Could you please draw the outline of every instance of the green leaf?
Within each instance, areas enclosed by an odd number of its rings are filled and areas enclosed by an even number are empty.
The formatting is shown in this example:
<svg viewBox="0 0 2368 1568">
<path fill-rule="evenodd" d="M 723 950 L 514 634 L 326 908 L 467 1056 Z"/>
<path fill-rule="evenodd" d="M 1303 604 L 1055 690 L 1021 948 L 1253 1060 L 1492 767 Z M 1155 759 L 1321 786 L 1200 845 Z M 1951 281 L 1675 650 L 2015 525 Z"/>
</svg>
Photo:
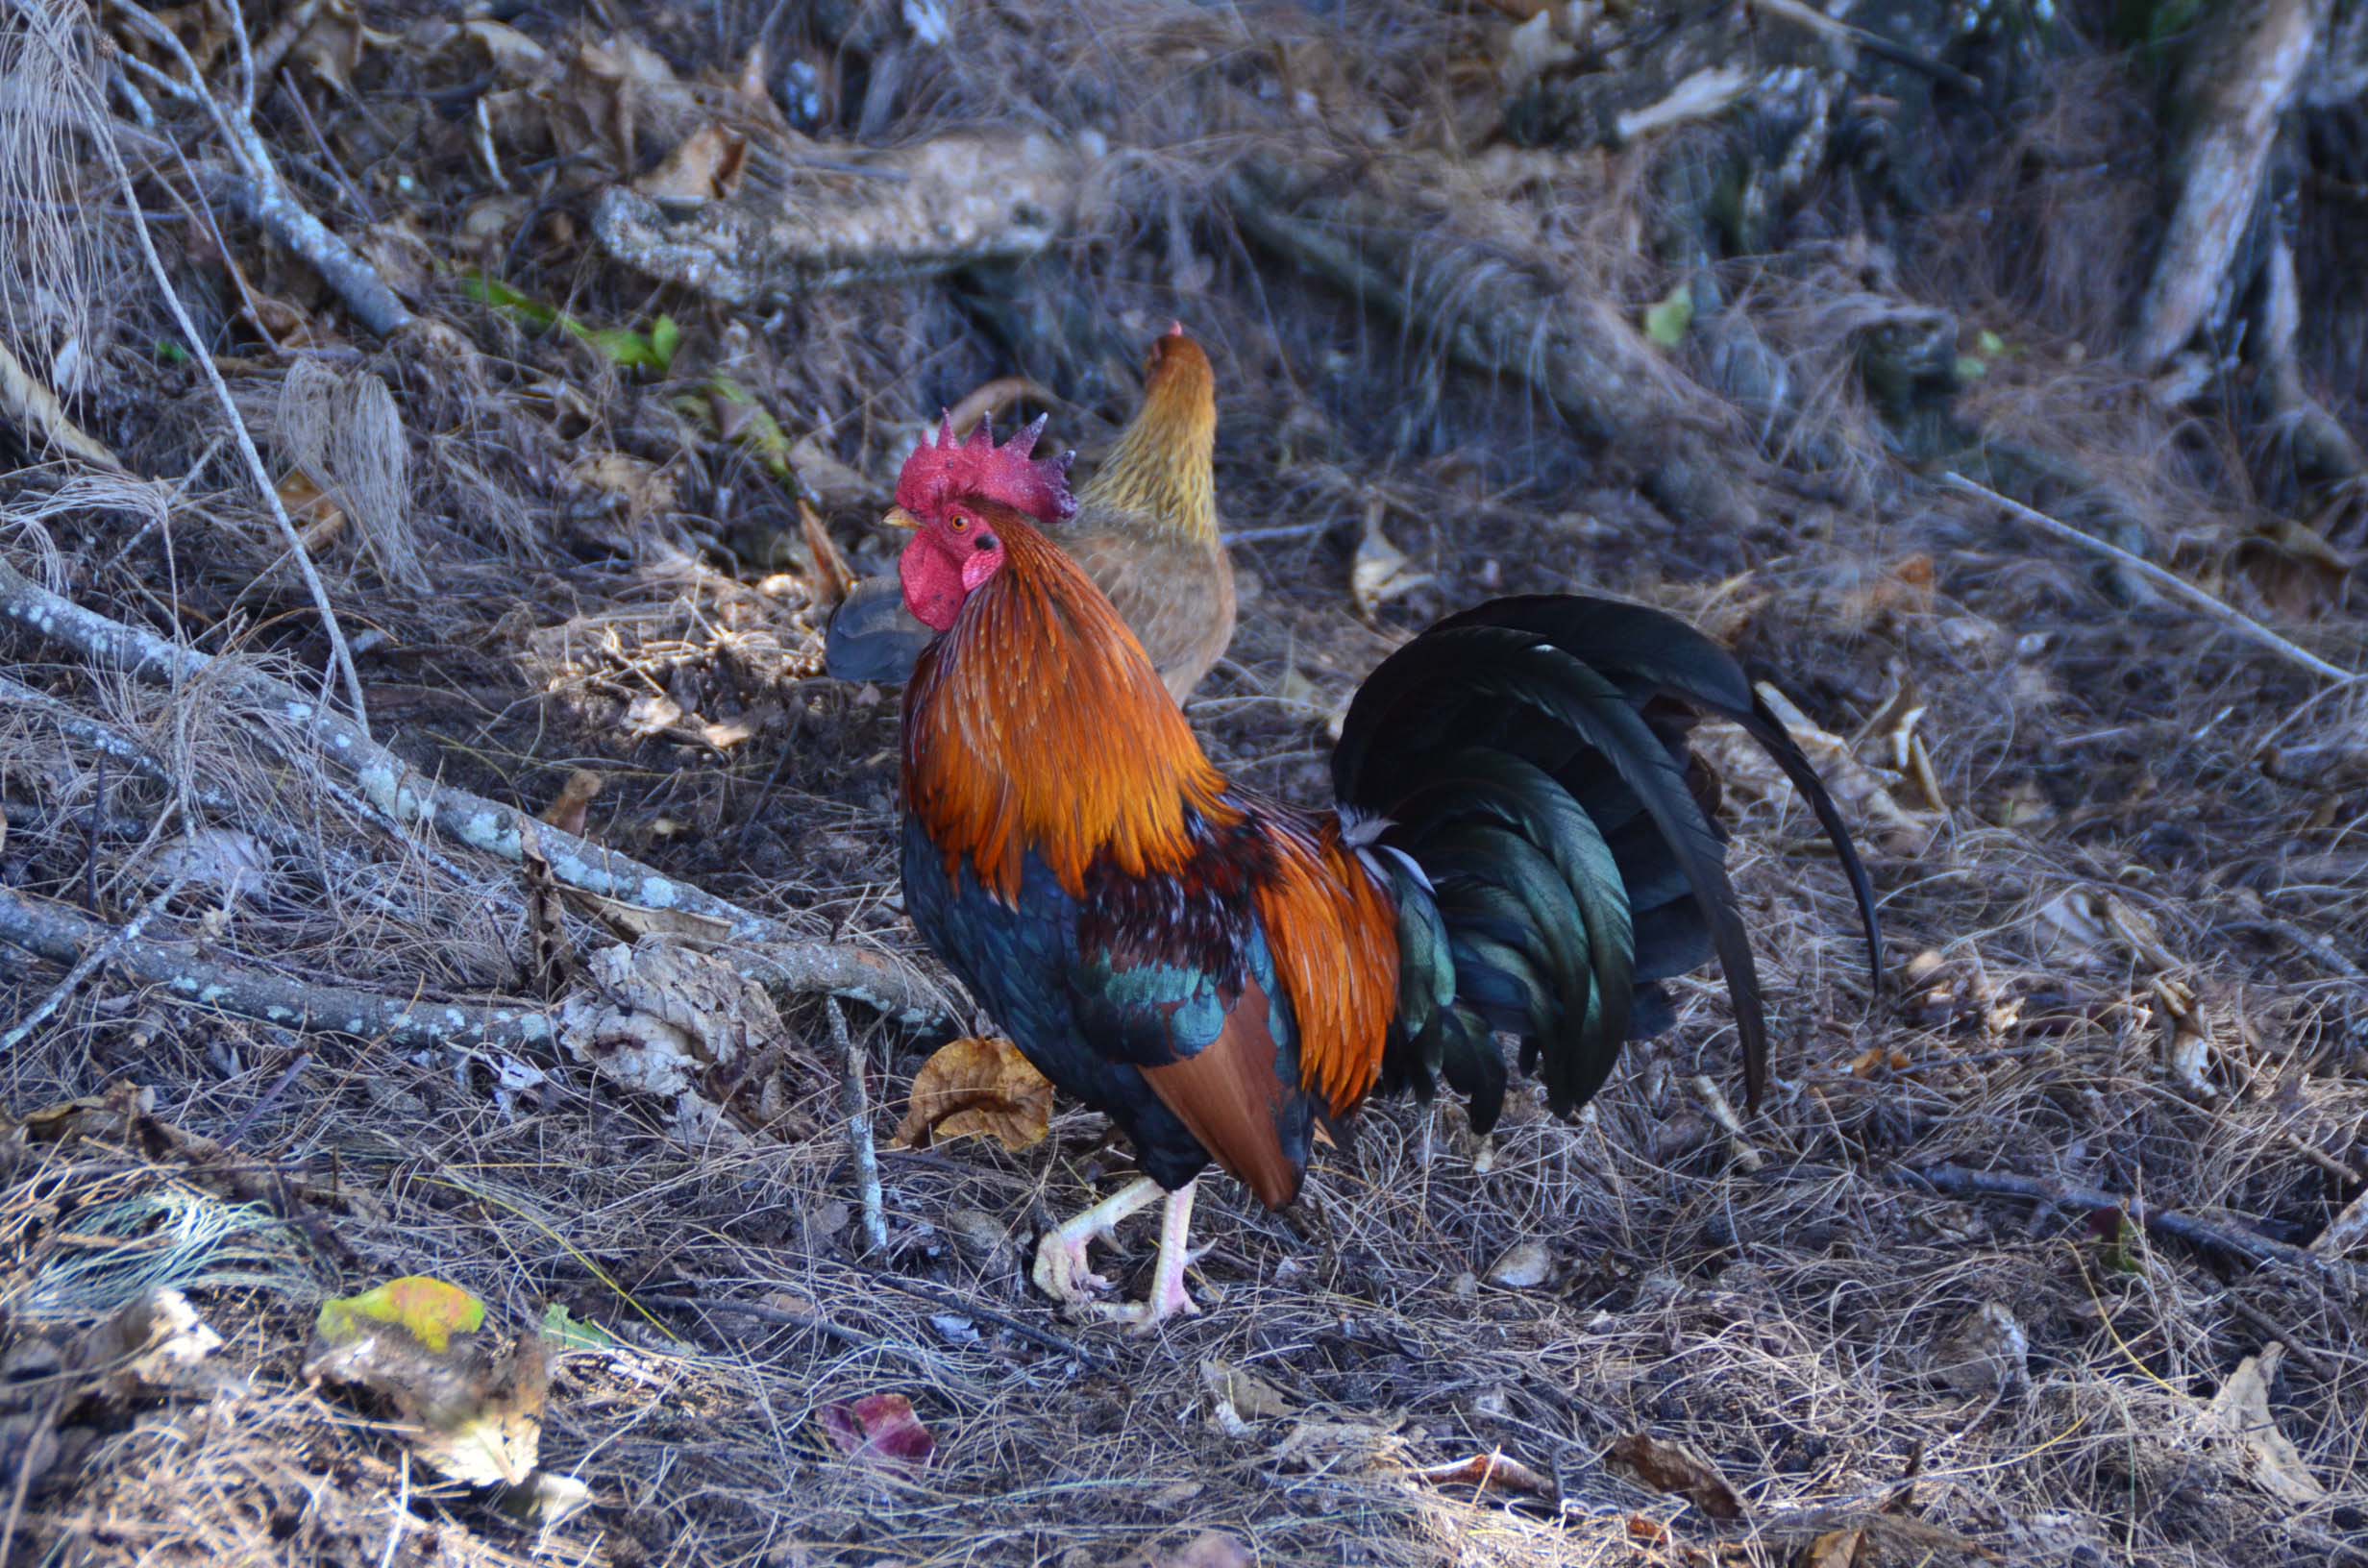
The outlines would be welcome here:
<svg viewBox="0 0 2368 1568">
<path fill-rule="evenodd" d="M 2007 343 L 1996 331 L 1985 329 L 1979 334 L 1977 340 L 1977 351 L 1985 359 L 1992 359 L 2002 356 L 2007 351 Z"/>
<path fill-rule="evenodd" d="M 1985 377 L 1988 367 L 1984 359 L 1975 355 L 1960 355 L 1954 360 L 1953 371 L 1956 380 L 1961 383 L 1977 380 Z"/>
<path fill-rule="evenodd" d="M 401 1327 L 432 1353 L 444 1355 L 455 1333 L 473 1333 L 481 1326 L 486 1312 L 482 1303 L 459 1287 L 432 1277 L 402 1277 L 358 1296 L 329 1300 L 320 1308 L 316 1327 L 323 1340 L 334 1346 L 350 1342 L 359 1335 L 366 1321 Z"/>
<path fill-rule="evenodd" d="M 462 285 L 464 296 L 476 302 L 503 311 L 538 327 L 549 327 L 564 318 L 554 308 L 536 302 L 514 287 L 481 270 L 464 280 Z"/>
<path fill-rule="evenodd" d="M 161 338 L 155 345 L 155 356 L 168 363 L 183 364 L 191 362 L 191 357 L 187 351 L 176 341 Z"/>
<path fill-rule="evenodd" d="M 1690 282 L 1680 282 L 1673 290 L 1644 311 L 1643 328 L 1646 335 L 1654 343 L 1665 349 L 1674 349 L 1682 342 L 1693 320 L 1694 306 Z"/>
<path fill-rule="evenodd" d="M 623 1342 L 602 1326 L 577 1318 L 561 1303 L 554 1302 L 548 1306 L 540 1326 L 541 1336 L 556 1349 L 604 1351 L 623 1348 Z"/>
<path fill-rule="evenodd" d="M 657 361 L 657 369 L 662 373 L 670 369 L 680 342 L 680 328 L 670 315 L 661 314 L 653 322 L 649 334 L 649 343 Z"/>
</svg>

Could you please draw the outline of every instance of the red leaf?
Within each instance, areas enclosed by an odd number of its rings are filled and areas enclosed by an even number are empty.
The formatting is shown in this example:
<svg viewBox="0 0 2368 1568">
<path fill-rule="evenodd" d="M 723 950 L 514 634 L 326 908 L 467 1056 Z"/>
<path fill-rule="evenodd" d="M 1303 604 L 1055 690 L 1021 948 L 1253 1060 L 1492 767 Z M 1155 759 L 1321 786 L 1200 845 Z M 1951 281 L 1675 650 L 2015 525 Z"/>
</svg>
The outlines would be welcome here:
<svg viewBox="0 0 2368 1568">
<path fill-rule="evenodd" d="M 835 1402 L 822 1407 L 818 1413 L 826 1434 L 841 1453 L 852 1458 L 884 1459 L 913 1467 L 927 1462 L 934 1451 L 935 1439 L 918 1418 L 908 1398 L 899 1394 L 876 1394 L 851 1402 Z"/>
</svg>

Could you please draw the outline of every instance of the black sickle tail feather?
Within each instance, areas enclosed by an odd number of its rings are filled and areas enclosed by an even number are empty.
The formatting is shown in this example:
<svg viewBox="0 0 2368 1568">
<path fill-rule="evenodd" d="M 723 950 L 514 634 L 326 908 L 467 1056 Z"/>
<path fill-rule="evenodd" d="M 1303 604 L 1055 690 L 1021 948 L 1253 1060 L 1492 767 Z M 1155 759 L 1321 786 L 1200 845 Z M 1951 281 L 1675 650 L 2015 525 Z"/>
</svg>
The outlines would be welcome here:
<svg viewBox="0 0 2368 1568">
<path fill-rule="evenodd" d="M 1385 1061 L 1385 1088 L 1410 1084 L 1427 1095 L 1441 1079 L 1473 1099 L 1473 1123 L 1486 1130 L 1500 1109 L 1505 1076 L 1491 1031 L 1517 1034 L 1525 1069 L 1540 1072 L 1555 1112 L 1572 1113 L 1601 1087 L 1625 1041 L 1665 1028 L 1671 1012 L 1657 983 L 1718 957 L 1733 1000 L 1755 1108 L 1766 1076 L 1765 1022 L 1754 962 L 1727 873 L 1714 780 L 1686 750 L 1686 730 L 1704 712 L 1735 722 L 1769 751 L 1833 841 L 1854 891 L 1876 972 L 1882 949 L 1871 884 L 1823 783 L 1729 653 L 1685 623 L 1645 607 L 1574 595 L 1502 599 L 1439 623 L 1382 663 L 1353 699 L 1332 765 L 1338 800 L 1358 821 L 1381 821 L 1377 844 L 1395 852 L 1402 969 L 1399 1024 Z"/>
</svg>

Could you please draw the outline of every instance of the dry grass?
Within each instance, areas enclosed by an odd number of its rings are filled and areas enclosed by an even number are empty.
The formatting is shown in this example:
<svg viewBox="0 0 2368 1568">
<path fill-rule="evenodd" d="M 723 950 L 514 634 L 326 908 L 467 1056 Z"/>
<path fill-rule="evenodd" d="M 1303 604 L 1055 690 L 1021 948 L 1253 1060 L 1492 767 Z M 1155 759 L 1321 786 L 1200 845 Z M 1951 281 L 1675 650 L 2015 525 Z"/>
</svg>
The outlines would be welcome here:
<svg viewBox="0 0 2368 1568">
<path fill-rule="evenodd" d="M 663 310 L 684 347 L 662 378 L 469 302 L 455 277 L 416 272 L 434 332 L 388 345 L 340 339 L 316 282 L 252 234 L 227 234 L 239 280 L 195 243 L 192 295 L 244 407 L 285 465 L 347 514 L 317 555 L 357 641 L 380 738 L 455 784 L 539 808 L 580 768 L 596 838 L 752 907 L 814 915 L 837 931 L 912 950 L 894 899 L 894 703 L 819 679 L 817 604 L 789 495 L 751 451 L 711 429 L 718 376 L 875 483 L 922 420 L 990 376 L 1023 368 L 1076 402 L 1054 416 L 1089 459 L 1131 397 L 1140 341 L 1178 313 L 1213 347 L 1221 378 L 1220 499 L 1239 550 L 1244 625 L 1194 709 L 1212 749 L 1257 787 L 1312 797 L 1323 787 L 1324 721 L 1406 629 L 1487 594 L 1577 585 L 1636 595 L 1697 619 L 1762 662 L 1818 723 L 1877 763 L 1910 706 L 1946 809 L 1870 855 L 1897 972 L 1870 988 L 1842 883 L 1798 804 L 1731 780 L 1734 858 L 1773 1003 L 1777 1090 L 1739 1148 L 1690 1087 L 1732 1080 L 1732 1022 L 1714 976 L 1683 984 L 1677 1028 L 1634 1051 L 1573 1126 L 1518 1093 L 1484 1150 L 1454 1110 L 1378 1105 L 1354 1149 L 1324 1160 L 1299 1211 L 1271 1215 L 1221 1180 L 1201 1199 L 1205 1309 L 1148 1343 L 1060 1320 L 1026 1286 L 1041 1226 L 1128 1168 L 1096 1117 L 1067 1113 L 1048 1144 L 1016 1156 L 973 1142 L 883 1156 L 891 1250 L 858 1257 L 828 1029 L 810 999 L 787 1003 L 788 1038 L 684 1118 L 584 1068 L 406 1053 L 346 1036 L 300 1038 L 111 980 L 88 984 L 5 1065 L 14 1116 L 130 1080 L 155 1090 L 158 1118 L 228 1148 L 193 1164 L 156 1140 L 0 1144 L 0 1335 L 61 1341 L 103 1308 L 103 1286 L 168 1278 L 227 1340 L 210 1392 L 155 1398 L 84 1417 L 68 1458 L 6 1513 L 19 1560 L 45 1564 L 1156 1562 L 1206 1529 L 1248 1541 L 1264 1562 L 1788 1564 L 1823 1530 L 1912 1515 L 2020 1563 L 2246 1564 L 2357 1559 L 2368 1484 L 2368 1307 L 2340 1278 L 2252 1266 L 2055 1206 L 1966 1200 L 1912 1174 L 1943 1163 L 2110 1191 L 2306 1245 L 2368 1188 L 2368 845 L 2357 781 L 2274 782 L 2262 746 L 2368 722 L 2368 698 L 2307 686 L 2241 643 L 1975 515 L 1912 478 L 1858 367 L 1867 335 L 1943 310 L 2014 347 L 1951 409 L 1975 440 L 2094 482 L 2082 515 L 2136 523 L 2259 610 L 2225 528 L 2261 500 L 2244 478 L 2242 437 L 2212 421 L 2172 422 L 2115 378 L 2110 350 L 2134 278 L 2085 263 L 2142 241 L 2156 152 L 2122 67 L 2077 59 L 2008 127 L 1969 122 L 1941 212 L 1862 236 L 1830 189 L 1802 220 L 1834 238 L 1718 266 L 1731 302 L 1666 367 L 1780 478 L 1767 526 L 1750 538 L 1681 529 L 1522 385 L 1488 386 L 1448 368 L 1437 334 L 1383 324 L 1252 249 L 1215 192 L 1247 151 L 1320 135 L 1334 151 L 1402 147 L 1471 212 L 1471 263 L 1556 280 L 1592 308 L 1631 315 L 1672 282 L 1653 258 L 1651 145 L 1455 162 L 1500 31 L 1492 11 L 1396 11 L 1354 26 L 1295 8 L 1177 9 L 1148 3 L 965 12 L 957 49 L 826 47 L 793 7 L 664 8 L 621 23 L 711 93 L 762 40 L 769 70 L 813 68 L 831 104 L 876 94 L 894 138 L 983 120 L 1091 129 L 1133 150 L 1093 231 L 1019 273 L 801 300 L 746 320 L 648 289 L 585 240 L 583 195 L 619 158 L 612 119 L 564 90 L 508 105 L 497 123 L 510 190 L 447 112 L 484 66 L 415 17 L 374 11 L 351 101 L 308 93 L 332 147 L 377 147 L 349 193 L 282 95 L 259 110 L 308 195 L 348 233 L 398 210 L 413 238 L 373 256 L 489 265 L 534 302 L 642 331 Z M 100 677 L 28 641 L 0 691 L 0 882 L 125 919 L 185 876 L 162 919 L 230 954 L 422 996 L 521 994 L 535 974 L 535 901 L 513 866 L 390 829 L 279 715 Z M 32 471 L 0 510 L 0 549 L 81 601 L 310 688 L 326 667 L 308 601 L 225 456 L 220 415 L 153 343 L 152 306 L 93 295 L 89 341 L 116 344 L 90 425 L 163 483 Z M 427 1272 L 478 1293 L 511 1329 L 551 1304 L 607 1328 L 616 1347 L 559 1356 L 545 1458 L 593 1489 L 588 1511 L 529 1531 L 412 1464 L 383 1423 L 309 1387 L 297 1371 L 317 1297 Z M 2271 1409 L 2326 1495 L 2306 1508 L 2275 1502 L 2205 1408 L 2243 1357 L 2290 1345 Z M 901 1392 L 940 1443 L 916 1477 L 853 1466 L 818 1433 L 821 1405 Z M 1640 1431 L 1689 1443 L 1740 1491 L 1748 1518 L 1721 1525 L 1603 1464 L 1614 1438 Z M 1373 627 L 1346 593 L 1347 547 L 1369 498 L 1433 581 Z M 2028 1337 L 2028 1373 L 1986 1389 L 1939 1374 L 1965 1321 L 1987 1305 Z M 1499 1448 L 1551 1477 L 1560 1507 L 1441 1486 L 1409 1470 Z M 1203 1364 L 1259 1370 L 1296 1415 L 1230 1433 L 1209 1409 Z M 891 1115 L 930 1041 L 874 1027 L 875 1098 Z M 253 834 L 265 880 L 236 889 L 189 873 L 192 849 Z M 611 16 L 521 15 L 555 59 L 611 34 Z M 2067 894 L 2117 899 L 2149 941 L 2061 926 Z M 8 222 L 53 212 L 63 164 L 0 185 Z M 1540 1242 L 1548 1282 L 1530 1290 L 1486 1283 L 1503 1254 Z M 29 1013 L 56 971 L 0 974 L 0 1025 Z M 2361 667 L 2359 627 L 2334 619 L 2289 632 Z M 2191 1070 L 2170 1059 L 2166 993 L 2208 1042 Z M 858 562 L 879 565 L 858 495 L 831 520 Z M 1117 1272 L 1131 1286 L 1150 1257 L 1146 1220 L 1122 1231 Z M 0 1416 L 37 1413 L 52 1389 L 0 1385 Z M 615 939 L 572 906 L 563 943 L 582 952 Z M 98 1225 L 187 1221 L 125 1248 Z"/>
</svg>

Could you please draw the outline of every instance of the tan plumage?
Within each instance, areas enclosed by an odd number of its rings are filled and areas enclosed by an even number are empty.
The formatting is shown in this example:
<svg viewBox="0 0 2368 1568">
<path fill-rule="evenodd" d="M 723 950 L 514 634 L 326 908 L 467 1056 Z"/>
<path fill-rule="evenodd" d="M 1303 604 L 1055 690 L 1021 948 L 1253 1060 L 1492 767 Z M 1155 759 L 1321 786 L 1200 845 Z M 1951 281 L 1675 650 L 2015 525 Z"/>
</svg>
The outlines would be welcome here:
<svg viewBox="0 0 2368 1568">
<path fill-rule="evenodd" d="M 1183 703 L 1229 644 L 1237 622 L 1233 572 L 1220 533 L 1213 471 L 1216 410 L 1214 371 L 1206 355 L 1178 324 L 1156 340 L 1147 356 L 1144 402 L 1104 462 L 1078 493 L 1075 512 L 1066 520 L 1033 518 L 1040 530 L 1075 560 L 1133 630 L 1176 703 Z M 859 583 L 830 622 L 826 648 L 826 670 L 838 679 L 904 681 L 931 634 L 906 609 L 897 578 L 891 574 Z"/>
</svg>

